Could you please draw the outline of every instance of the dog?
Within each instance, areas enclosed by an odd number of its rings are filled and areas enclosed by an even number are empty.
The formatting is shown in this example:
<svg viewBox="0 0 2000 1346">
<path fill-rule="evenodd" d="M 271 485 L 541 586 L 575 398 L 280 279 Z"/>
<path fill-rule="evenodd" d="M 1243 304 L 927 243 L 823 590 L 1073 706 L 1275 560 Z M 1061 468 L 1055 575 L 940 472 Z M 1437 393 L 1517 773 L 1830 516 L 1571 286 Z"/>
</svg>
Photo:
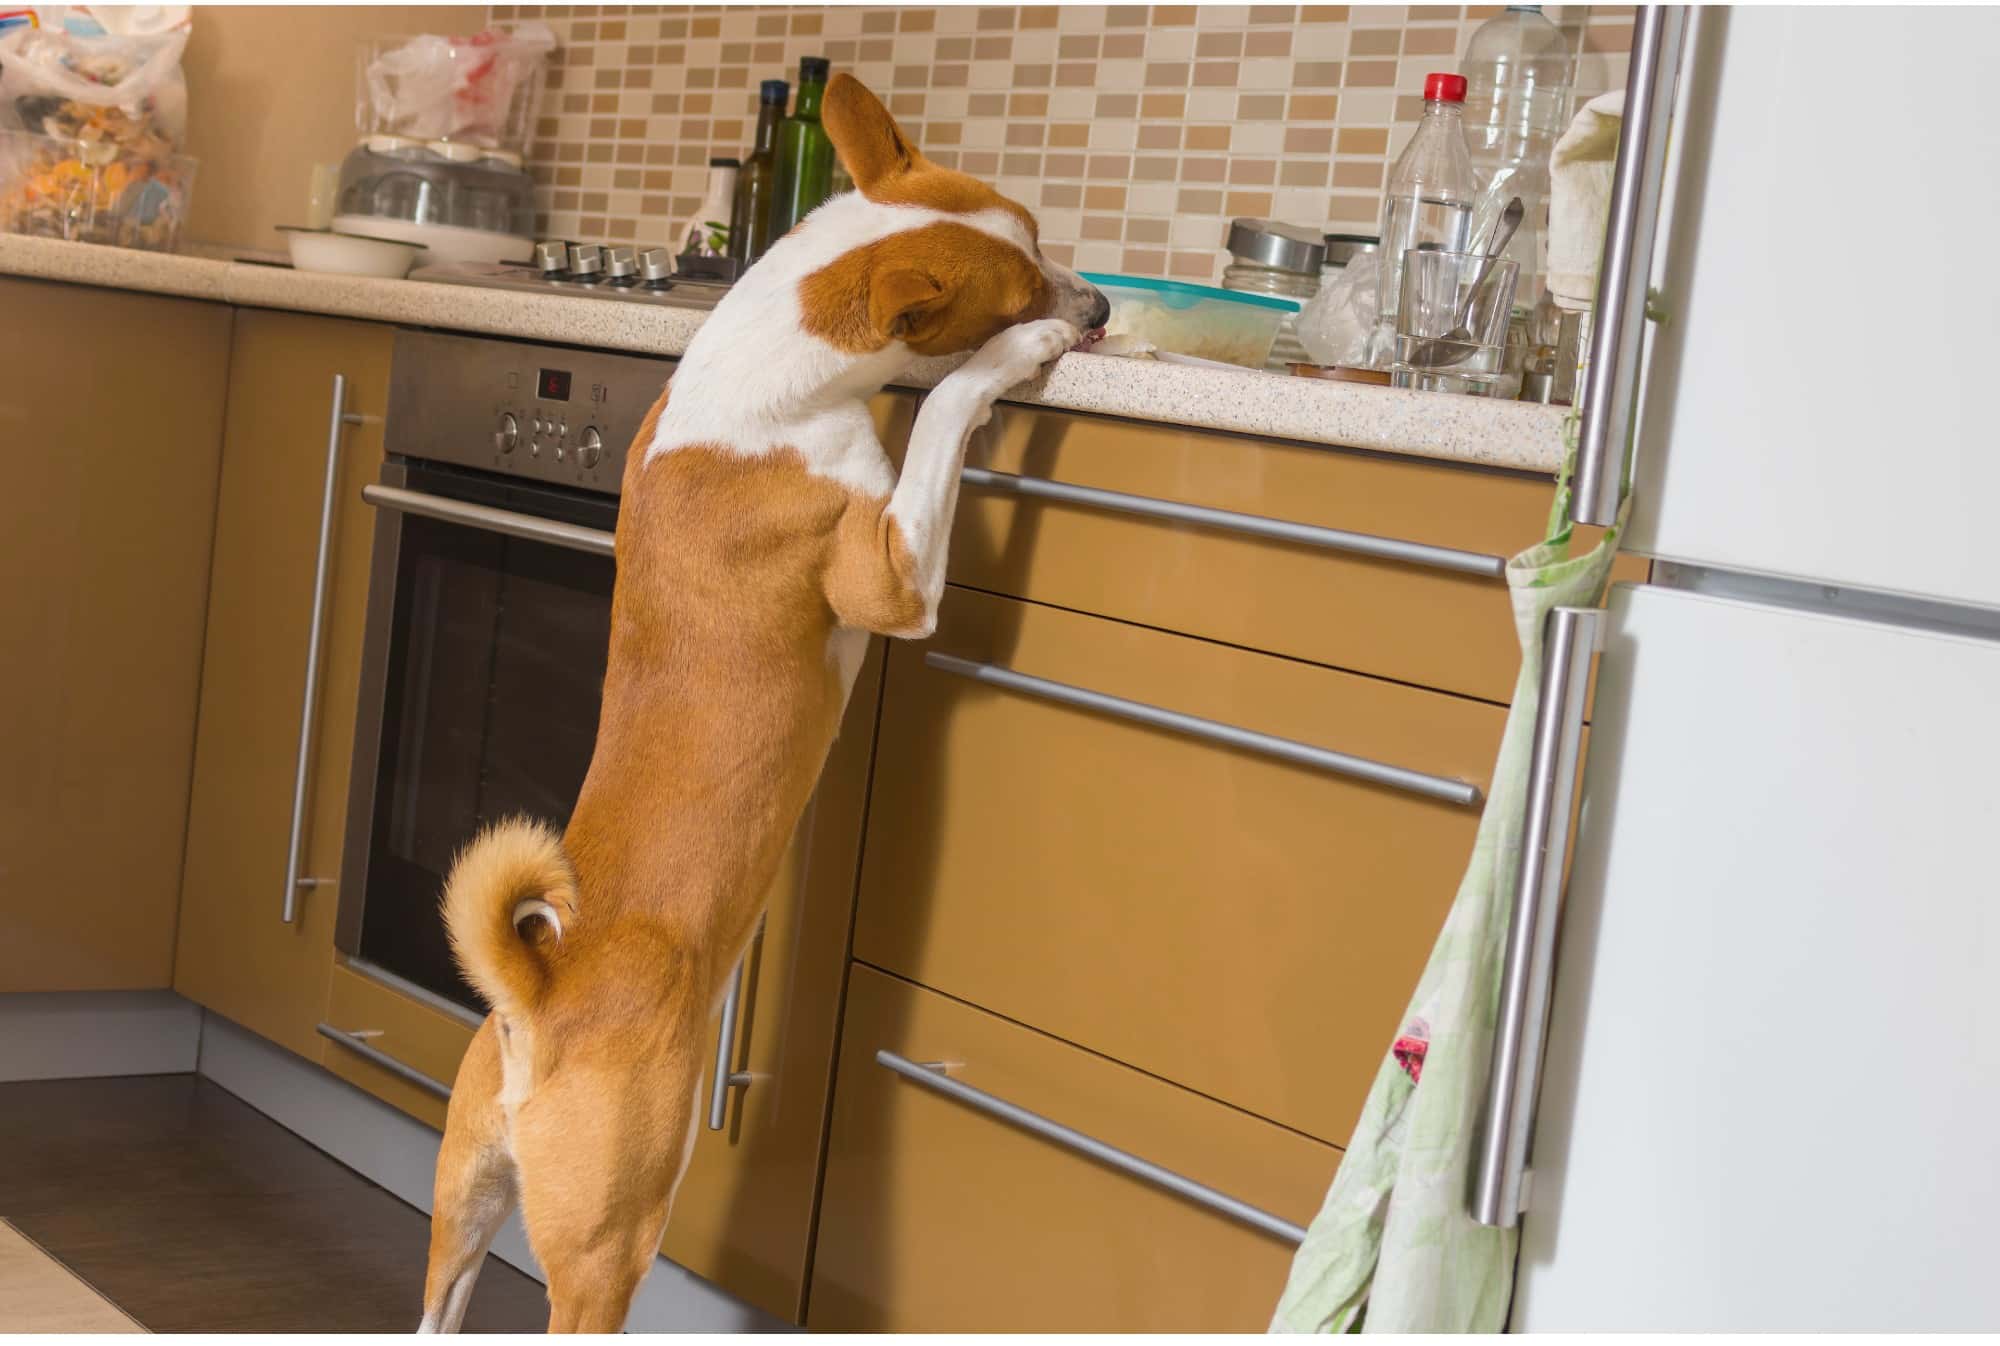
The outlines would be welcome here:
<svg viewBox="0 0 2000 1346">
<path fill-rule="evenodd" d="M 551 1331 L 618 1332 L 659 1247 L 697 1132 L 706 1025 L 759 922 L 763 898 L 822 768 L 872 634 L 919 639 L 934 631 L 965 447 L 1000 395 L 1039 372 L 1108 317 L 1104 295 L 1041 253 L 1033 215 L 975 179 L 926 161 L 862 84 L 839 75 L 824 95 L 823 124 L 857 188 L 818 207 L 738 280 L 694 338 L 628 453 L 615 545 L 617 572 L 602 710 L 593 759 L 566 831 L 518 819 L 487 829 L 453 863 L 442 909 L 462 972 L 492 1007 L 459 1067 L 438 1162 L 422 1331 L 457 1331 L 493 1234 L 517 1201 L 548 1286 Z M 919 356 L 977 352 L 925 397 L 898 477 L 875 433 L 865 401 Z"/>
</svg>

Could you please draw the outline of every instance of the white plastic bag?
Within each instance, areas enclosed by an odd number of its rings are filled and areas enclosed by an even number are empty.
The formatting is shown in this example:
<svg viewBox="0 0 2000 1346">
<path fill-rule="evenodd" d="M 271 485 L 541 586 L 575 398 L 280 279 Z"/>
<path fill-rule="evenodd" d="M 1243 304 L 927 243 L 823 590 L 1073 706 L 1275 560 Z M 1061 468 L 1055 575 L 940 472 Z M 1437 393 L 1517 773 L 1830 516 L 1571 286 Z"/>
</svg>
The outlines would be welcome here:
<svg viewBox="0 0 2000 1346">
<path fill-rule="evenodd" d="M 36 11 L 41 26 L 17 26 L 0 33 L 0 129 L 24 130 L 65 138 L 127 140 L 143 135 L 161 137 L 170 149 L 179 149 L 185 133 L 187 92 L 180 61 L 190 32 L 186 8 L 151 7 L 144 11 L 147 22 L 135 23 L 113 11 L 52 7 Z"/>
<path fill-rule="evenodd" d="M 363 123 L 377 130 L 425 140 L 450 139 L 499 146 L 508 138 L 508 115 L 517 89 L 557 45 L 553 31 L 543 23 L 523 24 L 511 32 L 489 29 L 468 37 L 419 36 L 376 54 L 364 71 L 369 107 L 363 109 Z"/>
<path fill-rule="evenodd" d="M 1336 279 L 1324 285 L 1304 307 L 1296 324 L 1299 341 L 1319 366 L 1365 364 L 1368 341 L 1377 323 L 1378 309 L 1377 282 L 1377 253 L 1371 251 L 1355 254 Z"/>
</svg>

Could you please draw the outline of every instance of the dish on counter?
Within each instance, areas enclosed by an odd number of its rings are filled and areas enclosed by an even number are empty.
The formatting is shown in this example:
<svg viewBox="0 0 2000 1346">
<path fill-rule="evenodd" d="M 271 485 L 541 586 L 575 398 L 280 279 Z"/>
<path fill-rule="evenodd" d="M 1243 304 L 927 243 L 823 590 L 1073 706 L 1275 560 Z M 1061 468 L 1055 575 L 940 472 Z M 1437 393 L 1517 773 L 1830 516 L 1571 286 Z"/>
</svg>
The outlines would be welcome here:
<svg viewBox="0 0 2000 1346">
<path fill-rule="evenodd" d="M 1152 344 L 1158 351 L 1254 369 L 1263 369 L 1284 319 L 1300 310 L 1297 300 L 1152 278 L 1081 272 L 1082 278 L 1101 289 L 1112 307 L 1104 329 L 1109 336 L 1130 336 Z"/>
<path fill-rule="evenodd" d="M 281 225 L 279 231 L 285 233 L 294 269 L 300 271 L 355 275 L 397 279 L 404 278 L 424 248 L 422 244 L 305 226 Z"/>
</svg>

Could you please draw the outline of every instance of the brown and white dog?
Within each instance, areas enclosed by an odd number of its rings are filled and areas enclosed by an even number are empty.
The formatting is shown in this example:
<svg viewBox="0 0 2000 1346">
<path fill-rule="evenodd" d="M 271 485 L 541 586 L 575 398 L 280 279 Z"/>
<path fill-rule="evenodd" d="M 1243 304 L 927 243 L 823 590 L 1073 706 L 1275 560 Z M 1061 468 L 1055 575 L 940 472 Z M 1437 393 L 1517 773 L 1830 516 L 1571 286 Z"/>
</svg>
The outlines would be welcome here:
<svg viewBox="0 0 2000 1346">
<path fill-rule="evenodd" d="M 493 1234 L 518 1199 L 534 1253 L 547 1274 L 552 1330 L 618 1331 L 659 1246 L 696 1133 L 705 1025 L 756 928 L 763 896 L 821 770 L 871 634 L 921 638 L 934 630 L 964 450 L 995 402 L 1105 320 L 1104 296 L 1040 253 L 1033 217 L 983 184 L 925 161 L 865 87 L 843 75 L 825 94 L 824 124 L 859 191 L 830 200 L 768 251 L 701 327 L 629 453 L 617 534 L 611 641 L 596 751 L 566 833 L 521 820 L 489 829 L 459 857 L 445 889 L 445 916 L 463 971 L 492 1007 L 458 1072 L 438 1166 L 422 1331 L 456 1331 Z M 916 356 L 978 351 L 925 398 L 897 478 L 864 403 Z"/>
</svg>

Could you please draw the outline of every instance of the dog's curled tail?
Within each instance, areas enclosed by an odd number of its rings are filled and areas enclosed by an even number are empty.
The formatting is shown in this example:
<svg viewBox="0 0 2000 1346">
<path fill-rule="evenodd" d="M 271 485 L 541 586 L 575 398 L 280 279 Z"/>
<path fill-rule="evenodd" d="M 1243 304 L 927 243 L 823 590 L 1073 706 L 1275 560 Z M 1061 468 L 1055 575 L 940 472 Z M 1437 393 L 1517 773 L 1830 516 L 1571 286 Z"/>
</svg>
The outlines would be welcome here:
<svg viewBox="0 0 2000 1346">
<path fill-rule="evenodd" d="M 456 961 L 469 982 L 501 1015 L 518 1017 L 533 1010 L 548 981 L 547 955 L 571 927 L 578 906 L 576 879 L 554 828 L 527 818 L 511 818 L 491 825 L 457 855 L 443 891 L 443 915 Z"/>
</svg>

